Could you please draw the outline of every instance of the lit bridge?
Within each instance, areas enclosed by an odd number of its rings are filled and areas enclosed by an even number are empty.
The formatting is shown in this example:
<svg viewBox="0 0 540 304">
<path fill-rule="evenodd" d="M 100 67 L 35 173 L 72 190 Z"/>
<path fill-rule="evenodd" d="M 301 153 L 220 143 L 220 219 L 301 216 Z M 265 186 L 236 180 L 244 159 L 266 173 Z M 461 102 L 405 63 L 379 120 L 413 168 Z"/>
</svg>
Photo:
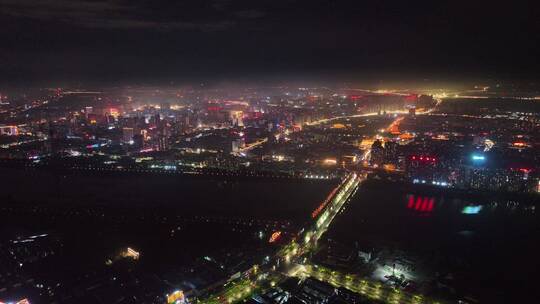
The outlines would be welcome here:
<svg viewBox="0 0 540 304">
<path fill-rule="evenodd" d="M 230 281 L 223 285 L 218 286 L 218 291 L 202 299 L 195 299 L 195 303 L 232 303 L 239 302 L 247 298 L 257 291 L 261 290 L 263 286 L 276 284 L 276 281 L 283 279 L 290 275 L 302 259 L 307 260 L 307 254 L 316 249 L 318 241 L 327 230 L 332 222 L 356 191 L 360 183 L 366 179 L 366 174 L 350 173 L 340 184 L 333 189 L 329 195 L 312 213 L 313 222 L 306 228 L 302 229 L 298 236 L 279 250 L 268 264 L 271 265 L 268 270 L 261 270 L 259 265 L 255 265 L 246 271 L 236 280 Z"/>
</svg>

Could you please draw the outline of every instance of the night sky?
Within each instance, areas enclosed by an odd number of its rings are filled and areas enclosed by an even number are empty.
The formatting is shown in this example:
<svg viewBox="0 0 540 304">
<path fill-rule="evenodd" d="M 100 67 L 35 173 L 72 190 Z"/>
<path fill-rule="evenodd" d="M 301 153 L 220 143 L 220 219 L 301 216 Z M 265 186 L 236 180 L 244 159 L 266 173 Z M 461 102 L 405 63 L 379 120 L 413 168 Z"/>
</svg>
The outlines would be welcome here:
<svg viewBox="0 0 540 304">
<path fill-rule="evenodd" d="M 325 78 L 346 77 L 498 77 L 537 78 L 540 62 L 540 16 L 537 1 L 504 1 L 454 1 L 447 3 L 440 1 L 386 1 L 252 0 L 248 1 L 218 0 L 118 0 L 102 1 L 80 0 L 0 0 L 0 80 L 5 83 L 23 83 L 37 81 L 148 81 L 218 79 L 247 79 L 271 77 L 320 77 Z"/>
</svg>

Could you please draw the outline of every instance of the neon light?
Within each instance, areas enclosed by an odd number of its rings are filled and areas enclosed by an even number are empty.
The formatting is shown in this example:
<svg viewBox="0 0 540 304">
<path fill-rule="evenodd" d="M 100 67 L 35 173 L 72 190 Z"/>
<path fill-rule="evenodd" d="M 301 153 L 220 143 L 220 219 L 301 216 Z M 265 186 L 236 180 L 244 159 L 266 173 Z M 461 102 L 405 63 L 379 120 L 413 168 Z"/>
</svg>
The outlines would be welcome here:
<svg viewBox="0 0 540 304">
<path fill-rule="evenodd" d="M 428 197 L 424 197 L 422 206 L 421 211 L 427 211 L 429 201 L 427 200 L 429 200 Z"/>
<path fill-rule="evenodd" d="M 415 207 L 415 210 L 419 210 L 422 203 L 422 198 L 420 197 L 418 197 Z"/>
<path fill-rule="evenodd" d="M 431 198 L 429 202 L 428 210 L 427 211 L 431 212 L 433 210 L 434 204 L 434 198 Z"/>
<path fill-rule="evenodd" d="M 481 211 L 483 207 L 481 205 L 478 205 L 474 206 L 467 206 L 462 209 L 462 214 L 466 214 L 470 215 L 477 214 Z"/>
<path fill-rule="evenodd" d="M 481 155 L 472 155 L 472 159 L 476 161 L 483 161 L 485 160 L 485 156 Z"/>
</svg>

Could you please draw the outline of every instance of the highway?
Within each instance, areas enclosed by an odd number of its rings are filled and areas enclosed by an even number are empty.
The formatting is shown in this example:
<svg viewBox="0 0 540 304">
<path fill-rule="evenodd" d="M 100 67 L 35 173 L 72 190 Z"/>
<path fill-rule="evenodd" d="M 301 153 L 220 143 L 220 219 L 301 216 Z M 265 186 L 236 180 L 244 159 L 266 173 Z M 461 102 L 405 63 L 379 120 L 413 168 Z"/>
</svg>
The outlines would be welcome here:
<svg viewBox="0 0 540 304">
<path fill-rule="evenodd" d="M 378 112 L 371 112 L 373 113 L 369 113 L 350 115 L 340 116 L 324 119 L 319 120 L 308 123 L 306 123 L 306 125 L 311 126 L 317 125 L 328 122 L 340 119 L 355 118 L 375 116 L 380 115 Z M 423 111 L 420 111 L 416 112 L 416 115 L 424 115 L 432 113 L 442 101 L 441 99 L 436 99 L 437 103 L 434 107 Z M 389 115 L 397 114 L 400 115 L 407 114 L 410 112 L 403 110 L 398 110 L 396 111 L 387 111 L 386 114 Z"/>
<path fill-rule="evenodd" d="M 376 116 L 380 114 L 376 112 L 371 113 L 359 114 L 351 115 L 339 116 L 315 121 L 305 124 L 309 126 L 319 125 L 319 124 L 328 122 L 340 119 L 354 118 L 365 117 Z M 385 113 L 388 114 L 406 114 L 409 112 L 407 111 L 389 111 Z"/>
</svg>

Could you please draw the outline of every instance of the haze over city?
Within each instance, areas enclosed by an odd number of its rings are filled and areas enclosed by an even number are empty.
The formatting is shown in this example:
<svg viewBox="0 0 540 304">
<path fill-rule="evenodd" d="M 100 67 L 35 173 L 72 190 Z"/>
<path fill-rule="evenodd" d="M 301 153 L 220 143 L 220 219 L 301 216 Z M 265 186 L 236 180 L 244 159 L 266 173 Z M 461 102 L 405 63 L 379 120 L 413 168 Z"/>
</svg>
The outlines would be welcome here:
<svg viewBox="0 0 540 304">
<path fill-rule="evenodd" d="M 316 304 L 361 303 L 418 304 L 533 303 L 538 297 L 535 278 L 540 265 L 537 258 L 540 221 L 536 208 L 540 201 L 540 85 L 538 71 L 540 19 L 537 3 L 377 1 L 248 1 L 0 0 L 0 223 L 0 304 L 57 303 L 184 303 Z"/>
</svg>

